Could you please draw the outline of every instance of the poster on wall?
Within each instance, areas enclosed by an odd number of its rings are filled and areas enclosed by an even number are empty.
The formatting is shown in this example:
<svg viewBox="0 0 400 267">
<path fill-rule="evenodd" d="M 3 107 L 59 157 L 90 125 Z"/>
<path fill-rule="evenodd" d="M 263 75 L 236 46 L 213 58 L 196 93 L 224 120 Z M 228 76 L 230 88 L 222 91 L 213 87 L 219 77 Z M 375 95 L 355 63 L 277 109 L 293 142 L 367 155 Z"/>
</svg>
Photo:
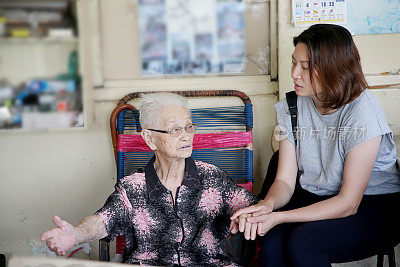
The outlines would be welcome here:
<svg viewBox="0 0 400 267">
<path fill-rule="evenodd" d="M 244 29 L 244 5 L 243 0 L 139 0 L 139 18 L 142 76 L 161 75 L 202 75 L 216 73 L 230 74 L 235 73 L 243 73 L 246 67 Z"/>
<path fill-rule="evenodd" d="M 159 75 L 163 73 L 163 63 L 167 57 L 167 51 L 166 47 L 167 41 L 167 33 L 165 17 L 165 5 L 164 1 L 158 0 L 142 0 L 139 2 L 141 6 L 140 11 L 141 16 L 143 19 L 139 21 L 139 26 L 142 32 L 140 40 L 141 44 L 142 72 L 144 69 L 146 73 L 154 75 Z"/>
<path fill-rule="evenodd" d="M 300 27 L 307 26 L 318 23 L 346 24 L 347 20 L 347 11 L 346 0 L 317 1 L 311 0 L 292 0 L 292 10 L 293 12 L 292 16 L 295 27 Z"/>
<path fill-rule="evenodd" d="M 295 27 L 300 27 L 307 26 L 318 23 L 325 23 L 340 24 L 348 29 L 352 35 L 375 34 L 396 33 L 400 33 L 400 0 L 337 0 L 325 1 L 303 0 L 292 0 L 292 16 Z"/>
<path fill-rule="evenodd" d="M 353 35 L 374 34 L 396 33 L 400 33 L 400 1 L 388 0 L 347 0 L 348 12 L 348 22 L 345 26 Z"/>
</svg>

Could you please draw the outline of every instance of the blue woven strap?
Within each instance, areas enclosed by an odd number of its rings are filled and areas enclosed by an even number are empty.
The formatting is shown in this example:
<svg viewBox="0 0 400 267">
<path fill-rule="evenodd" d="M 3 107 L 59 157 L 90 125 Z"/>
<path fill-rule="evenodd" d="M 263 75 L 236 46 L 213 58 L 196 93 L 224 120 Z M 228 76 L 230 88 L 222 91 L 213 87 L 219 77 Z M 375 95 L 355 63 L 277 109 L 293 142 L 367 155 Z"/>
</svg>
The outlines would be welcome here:
<svg viewBox="0 0 400 267">
<path fill-rule="evenodd" d="M 152 151 L 150 152 L 118 152 L 117 155 L 118 157 L 117 162 L 118 166 L 117 171 L 117 179 L 120 179 L 126 176 L 131 174 L 132 172 L 133 171 L 140 168 L 144 168 L 147 164 L 148 162 L 154 154 Z"/>
<path fill-rule="evenodd" d="M 254 178 L 251 171 L 253 168 L 253 154 L 251 150 L 246 149 L 230 150 L 208 149 L 193 150 L 192 157 L 195 159 L 217 166 L 228 173 L 226 174 L 240 184 L 251 181 L 254 182 Z M 117 178 L 120 179 L 131 174 L 134 169 L 144 168 L 153 155 L 153 152 L 118 152 L 118 169 Z"/>
<path fill-rule="evenodd" d="M 131 130 L 135 130 L 140 129 L 139 116 L 139 111 L 137 110 L 124 110 L 118 114 L 117 119 L 117 131 Z"/>
<path fill-rule="evenodd" d="M 248 103 L 246 104 L 245 105 L 245 109 L 244 107 L 245 115 L 245 120 L 246 126 L 254 127 L 253 126 L 253 116 L 252 103 Z"/>
<path fill-rule="evenodd" d="M 244 130 L 245 126 L 253 127 L 253 121 L 252 104 L 249 103 L 244 106 L 219 107 L 211 108 L 191 109 L 192 117 L 193 122 L 197 123 L 200 129 L 223 129 L 220 127 L 229 127 L 230 130 Z M 139 116 L 139 110 L 124 110 L 118 114 L 117 121 L 117 131 L 132 130 L 140 129 Z"/>
</svg>

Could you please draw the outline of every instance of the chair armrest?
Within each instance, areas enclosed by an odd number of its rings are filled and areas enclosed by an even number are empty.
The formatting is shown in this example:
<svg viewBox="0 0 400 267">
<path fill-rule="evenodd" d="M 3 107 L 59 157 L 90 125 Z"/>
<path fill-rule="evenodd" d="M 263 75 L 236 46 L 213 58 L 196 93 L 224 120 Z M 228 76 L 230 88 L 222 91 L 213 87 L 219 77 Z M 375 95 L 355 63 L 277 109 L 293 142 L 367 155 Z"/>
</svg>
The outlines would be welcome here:
<svg viewBox="0 0 400 267">
<path fill-rule="evenodd" d="M 110 245 L 108 241 L 105 239 L 108 237 L 99 240 L 99 261 L 105 261 L 109 262 L 110 260 Z"/>
</svg>

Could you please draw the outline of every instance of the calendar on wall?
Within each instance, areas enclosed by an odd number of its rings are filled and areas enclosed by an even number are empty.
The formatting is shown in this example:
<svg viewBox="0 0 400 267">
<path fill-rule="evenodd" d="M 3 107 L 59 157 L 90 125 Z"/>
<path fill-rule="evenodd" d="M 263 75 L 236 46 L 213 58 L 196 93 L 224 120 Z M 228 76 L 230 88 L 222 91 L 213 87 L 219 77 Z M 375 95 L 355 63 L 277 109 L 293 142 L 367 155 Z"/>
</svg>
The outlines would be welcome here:
<svg viewBox="0 0 400 267">
<path fill-rule="evenodd" d="M 307 26 L 318 23 L 347 24 L 347 9 L 346 0 L 317 1 L 311 0 L 292 0 L 292 7 L 293 15 L 292 13 L 293 20 L 295 27 L 300 27 Z"/>
</svg>

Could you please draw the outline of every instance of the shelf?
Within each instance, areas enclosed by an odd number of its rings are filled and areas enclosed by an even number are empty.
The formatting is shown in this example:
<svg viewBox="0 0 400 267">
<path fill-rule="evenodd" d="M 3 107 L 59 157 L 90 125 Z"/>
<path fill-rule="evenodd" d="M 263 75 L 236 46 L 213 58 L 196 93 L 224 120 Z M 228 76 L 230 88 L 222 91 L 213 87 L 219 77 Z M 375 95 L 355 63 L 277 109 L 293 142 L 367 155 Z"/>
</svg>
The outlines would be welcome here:
<svg viewBox="0 0 400 267">
<path fill-rule="evenodd" d="M 60 43 L 77 43 L 79 38 L 75 37 L 30 37 L 26 38 L 6 37 L 0 37 L 0 43 L 25 43 L 29 42 L 33 43 L 38 42 L 46 42 L 53 43 L 51 42 Z"/>
<path fill-rule="evenodd" d="M 366 75 L 365 77 L 368 83 L 368 85 L 374 89 L 385 88 L 395 87 L 399 88 L 400 86 L 400 74 L 374 74 L 376 75 L 369 74 L 371 75 Z"/>
</svg>

